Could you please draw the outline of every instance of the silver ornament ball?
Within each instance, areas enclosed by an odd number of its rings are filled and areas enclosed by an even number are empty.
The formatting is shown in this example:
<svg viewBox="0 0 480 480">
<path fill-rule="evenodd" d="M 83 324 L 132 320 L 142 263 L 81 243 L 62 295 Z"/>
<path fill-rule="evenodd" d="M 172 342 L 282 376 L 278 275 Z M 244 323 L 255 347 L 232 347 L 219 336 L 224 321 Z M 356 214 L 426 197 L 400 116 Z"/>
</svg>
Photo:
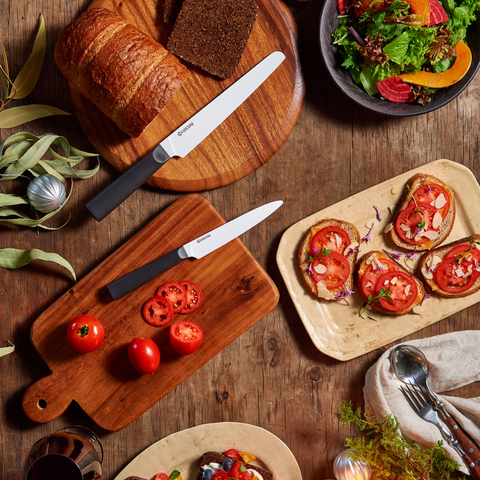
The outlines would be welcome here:
<svg viewBox="0 0 480 480">
<path fill-rule="evenodd" d="M 371 472 L 370 467 L 367 463 L 355 461 L 350 457 L 348 457 L 349 452 L 352 452 L 352 449 L 347 449 L 339 454 L 335 459 L 333 465 L 333 471 L 334 475 L 337 480 L 369 480 L 371 476 Z"/>
<path fill-rule="evenodd" d="M 45 174 L 35 178 L 31 181 L 27 188 L 27 196 L 30 204 L 38 211 L 44 213 L 49 213 L 57 209 L 65 202 L 66 196 L 66 192 L 64 184 L 54 176 L 49 174 Z"/>
</svg>

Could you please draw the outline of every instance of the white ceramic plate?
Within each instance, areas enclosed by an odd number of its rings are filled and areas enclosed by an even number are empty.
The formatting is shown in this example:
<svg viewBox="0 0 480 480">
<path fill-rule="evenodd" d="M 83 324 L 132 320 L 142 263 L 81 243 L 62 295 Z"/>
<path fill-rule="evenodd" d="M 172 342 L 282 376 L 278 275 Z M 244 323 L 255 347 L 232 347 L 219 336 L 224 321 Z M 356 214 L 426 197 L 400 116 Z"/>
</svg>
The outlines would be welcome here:
<svg viewBox="0 0 480 480">
<path fill-rule="evenodd" d="M 262 428 L 248 424 L 231 422 L 220 422 L 222 423 L 205 424 L 175 433 L 153 444 L 140 454 L 121 471 L 114 480 L 124 480 L 130 476 L 136 476 L 151 480 L 153 476 L 160 472 L 170 475 L 173 470 L 177 469 L 181 473 L 183 480 L 195 480 L 198 472 L 200 457 L 207 451 L 223 452 L 230 448 L 234 448 L 240 451 L 247 451 L 258 457 L 252 464 L 262 467 L 272 472 L 274 479 L 285 480 L 302 480 L 301 472 L 294 456 L 287 446 L 279 438 Z"/>
<path fill-rule="evenodd" d="M 291 226 L 282 236 L 277 253 L 277 264 L 298 313 L 315 346 L 324 353 L 339 360 L 349 360 L 383 346 L 432 324 L 480 301 L 480 292 L 464 298 L 447 299 L 436 296 L 426 299 L 423 304 L 424 310 L 422 315 L 410 314 L 400 317 L 381 316 L 378 322 L 360 317 L 358 313 L 363 301 L 358 293 L 348 297 L 349 307 L 343 302 L 328 302 L 317 298 L 307 291 L 303 284 L 297 265 L 297 252 L 302 239 L 312 225 L 325 218 L 336 218 L 356 224 L 362 238 L 368 231 L 367 225 L 373 222 L 374 226 L 371 236 L 371 243 L 361 242 L 359 257 L 370 250 L 384 249 L 396 253 L 400 252 L 394 244 L 387 241 L 383 232 L 387 224 L 391 221 L 394 211 L 409 178 L 417 173 L 431 174 L 442 180 L 454 190 L 457 209 L 454 227 L 444 244 L 452 242 L 475 233 L 480 233 L 480 186 L 469 168 L 448 160 L 438 160 L 398 176 L 350 197 L 318 212 Z M 377 221 L 374 206 L 378 207 L 383 221 Z M 401 263 L 406 258 L 402 255 Z"/>
</svg>

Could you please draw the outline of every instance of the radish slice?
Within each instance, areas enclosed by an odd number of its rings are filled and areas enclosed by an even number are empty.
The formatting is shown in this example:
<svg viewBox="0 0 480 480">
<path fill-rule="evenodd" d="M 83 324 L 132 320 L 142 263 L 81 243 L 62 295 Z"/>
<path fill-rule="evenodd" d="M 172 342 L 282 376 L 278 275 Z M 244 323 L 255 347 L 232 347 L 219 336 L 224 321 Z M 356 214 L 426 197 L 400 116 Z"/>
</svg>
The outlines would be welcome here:
<svg viewBox="0 0 480 480">
<path fill-rule="evenodd" d="M 381 95 L 388 100 L 398 103 L 409 103 L 414 102 L 414 97 L 410 87 L 401 79 L 397 76 L 393 76 L 386 79 L 380 82 L 377 82 L 376 85 Z"/>
<path fill-rule="evenodd" d="M 430 5 L 429 26 L 431 26 L 448 21 L 448 16 L 441 3 L 437 0 L 429 0 Z"/>
</svg>

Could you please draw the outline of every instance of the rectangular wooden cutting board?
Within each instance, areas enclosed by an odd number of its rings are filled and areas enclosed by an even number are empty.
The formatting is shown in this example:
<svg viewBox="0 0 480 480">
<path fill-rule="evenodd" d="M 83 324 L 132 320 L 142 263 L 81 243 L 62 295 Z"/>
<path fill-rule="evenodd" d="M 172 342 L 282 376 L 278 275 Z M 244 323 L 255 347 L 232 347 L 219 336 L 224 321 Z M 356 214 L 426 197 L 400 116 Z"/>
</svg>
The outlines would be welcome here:
<svg viewBox="0 0 480 480">
<path fill-rule="evenodd" d="M 72 288 L 35 320 L 31 330 L 31 341 L 39 354 L 51 370 L 51 374 L 30 386 L 24 394 L 22 402 L 24 411 L 34 421 L 47 422 L 56 418 L 66 410 L 72 401 L 76 401 L 96 423 L 107 430 L 116 431 L 122 429 L 143 413 L 274 308 L 279 298 L 277 287 L 242 242 L 238 238 L 199 260 L 188 259 L 145 285 L 116 301 L 112 300 L 106 289 L 107 284 L 168 252 L 225 223 L 218 211 L 201 194 L 189 194 L 176 201 Z M 199 285 L 204 295 L 204 301 L 201 309 L 187 316 L 175 315 L 173 322 L 186 318 L 200 325 L 204 332 L 204 339 L 200 349 L 191 355 L 182 357 L 174 353 L 170 346 L 168 335 L 169 327 L 155 327 L 144 321 L 141 311 L 144 303 L 154 295 L 159 285 L 171 281 L 191 280 Z M 105 339 L 99 350 L 86 354 L 78 354 L 69 347 L 65 335 L 68 321 L 81 314 L 92 315 L 100 320 L 105 328 Z M 153 375 L 141 375 L 130 364 L 127 353 L 128 343 L 136 337 L 150 337 L 157 343 L 161 352 L 161 364 Z"/>
</svg>

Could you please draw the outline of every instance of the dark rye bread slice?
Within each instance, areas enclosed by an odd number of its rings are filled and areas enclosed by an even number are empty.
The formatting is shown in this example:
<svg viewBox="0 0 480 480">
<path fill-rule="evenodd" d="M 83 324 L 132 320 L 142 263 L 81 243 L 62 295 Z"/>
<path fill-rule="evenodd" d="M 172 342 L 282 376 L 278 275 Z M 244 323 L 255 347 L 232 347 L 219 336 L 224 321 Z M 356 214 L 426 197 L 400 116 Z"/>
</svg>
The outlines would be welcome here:
<svg viewBox="0 0 480 480">
<path fill-rule="evenodd" d="M 163 18 L 165 23 L 174 24 L 182 5 L 183 0 L 165 0 L 164 5 L 164 11 Z"/>
<path fill-rule="evenodd" d="M 432 265 L 431 263 L 434 257 L 438 257 L 437 262 L 443 261 L 451 249 L 459 245 L 466 244 L 470 245 L 475 248 L 480 245 L 476 242 L 480 242 L 480 234 L 476 234 L 437 248 L 423 255 L 419 264 L 419 272 L 425 284 L 429 286 L 432 291 L 438 295 L 447 298 L 462 298 L 473 294 L 480 290 L 480 275 L 469 289 L 460 293 L 452 293 L 443 291 L 438 285 L 435 280 L 435 274 L 431 270 Z"/>
<path fill-rule="evenodd" d="M 414 279 L 417 286 L 417 295 L 413 303 L 407 309 L 396 311 L 391 311 L 386 309 L 381 306 L 380 302 L 374 302 L 370 303 L 371 307 L 375 310 L 383 314 L 393 316 L 401 316 L 411 312 L 415 307 L 420 305 L 425 295 L 425 290 L 422 282 L 409 271 L 400 264 L 391 256 L 381 251 L 370 251 L 362 256 L 357 262 L 356 271 L 356 289 L 365 302 L 367 299 L 362 288 L 362 280 L 363 276 L 370 261 L 370 264 L 375 256 L 379 259 L 384 258 L 394 263 L 398 268 L 398 270 L 407 274 Z"/>
<path fill-rule="evenodd" d="M 313 225 L 308 231 L 302 241 L 299 248 L 297 258 L 298 264 L 303 281 L 308 290 L 314 295 L 318 296 L 317 286 L 308 270 L 308 261 L 311 255 L 310 248 L 311 240 L 317 231 L 327 226 L 333 225 L 341 228 L 345 230 L 349 236 L 352 243 L 358 247 L 360 242 L 360 234 L 357 228 L 352 223 L 337 219 L 324 219 Z M 354 283 L 354 271 L 358 253 L 358 248 L 355 248 L 353 253 L 347 256 L 350 267 L 350 274 L 348 278 L 345 282 L 345 286 L 352 291 Z M 330 290 L 333 297 L 344 290 L 343 286 L 335 290 Z M 340 301 L 342 297 L 336 298 L 329 298 L 320 297 L 326 300 Z"/>
<path fill-rule="evenodd" d="M 258 14 L 258 7 L 254 0 L 184 0 L 183 4 L 174 25 L 173 30 L 166 48 L 175 55 L 208 72 L 223 79 L 229 78 L 234 72 L 238 65 L 249 38 Z"/>
<path fill-rule="evenodd" d="M 392 224 L 392 228 L 385 233 L 395 245 L 405 250 L 422 251 L 430 250 L 441 244 L 448 236 L 452 230 L 456 214 L 456 209 L 454 196 L 454 192 L 443 182 L 439 179 L 431 175 L 419 173 L 410 178 L 405 189 L 405 191 L 397 207 Z M 446 216 L 441 223 L 438 235 L 434 240 L 426 242 L 421 245 L 415 245 L 405 242 L 397 233 L 395 227 L 395 223 L 398 216 L 409 204 L 409 196 L 425 184 L 425 180 L 429 184 L 437 184 L 443 187 L 449 193 L 450 199 L 450 208 Z"/>
<path fill-rule="evenodd" d="M 201 467 L 213 463 L 221 465 L 225 459 L 230 458 L 218 452 L 214 452 L 210 451 L 203 454 L 200 460 L 200 467 L 196 479 L 198 480 L 202 480 L 203 474 L 204 469 Z M 262 476 L 263 480 L 273 480 L 273 473 L 267 470 L 249 463 L 248 464 L 240 460 L 232 460 L 235 462 L 239 461 L 241 463 L 248 469 L 253 470 L 257 472 Z"/>
</svg>

